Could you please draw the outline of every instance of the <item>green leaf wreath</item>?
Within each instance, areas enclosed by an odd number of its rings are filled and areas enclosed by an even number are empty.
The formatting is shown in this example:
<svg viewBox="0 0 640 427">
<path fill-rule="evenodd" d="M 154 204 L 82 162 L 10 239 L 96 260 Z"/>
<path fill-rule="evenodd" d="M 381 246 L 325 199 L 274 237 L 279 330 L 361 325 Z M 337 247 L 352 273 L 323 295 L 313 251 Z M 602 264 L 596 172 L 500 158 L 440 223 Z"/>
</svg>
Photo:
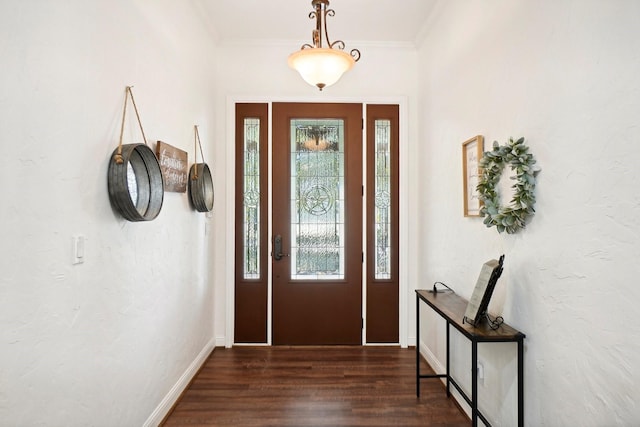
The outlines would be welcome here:
<svg viewBox="0 0 640 427">
<path fill-rule="evenodd" d="M 507 144 L 501 146 L 495 140 L 492 151 L 484 152 L 483 156 L 479 163 L 481 174 L 477 188 L 480 200 L 485 204 L 480 210 L 480 214 L 484 217 L 484 224 L 488 227 L 496 226 L 499 233 L 505 231 L 509 234 L 516 233 L 519 229 L 524 228 L 527 219 L 535 213 L 534 207 L 535 201 L 534 191 L 535 187 L 535 177 L 540 170 L 533 155 L 529 153 L 529 149 L 524 143 L 524 136 L 516 141 L 511 138 Z M 509 164 L 514 175 L 509 178 L 517 182 L 511 187 L 515 189 L 514 196 L 509 206 L 503 208 L 500 204 L 500 196 L 496 188 L 506 164 Z"/>
</svg>

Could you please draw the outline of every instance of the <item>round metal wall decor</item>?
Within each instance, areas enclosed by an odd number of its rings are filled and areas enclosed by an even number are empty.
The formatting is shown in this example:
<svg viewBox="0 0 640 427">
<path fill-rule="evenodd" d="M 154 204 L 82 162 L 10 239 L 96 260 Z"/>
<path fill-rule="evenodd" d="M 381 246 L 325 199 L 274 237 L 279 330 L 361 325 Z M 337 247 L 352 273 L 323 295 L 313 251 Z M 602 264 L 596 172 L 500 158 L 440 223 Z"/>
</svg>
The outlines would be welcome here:
<svg viewBox="0 0 640 427">
<path fill-rule="evenodd" d="M 209 167 L 206 163 L 194 163 L 190 169 L 188 183 L 188 187 L 191 201 L 195 209 L 199 212 L 209 212 L 212 210 L 214 203 L 214 190 L 212 178 Z"/>
<path fill-rule="evenodd" d="M 154 220 L 159 213 L 163 204 L 164 188 L 164 183 L 159 163 L 153 151 L 146 144 L 125 144 L 115 149 L 111 158 L 108 169 L 108 188 L 109 196 L 112 206 L 126 219 L 133 222 Z"/>
</svg>

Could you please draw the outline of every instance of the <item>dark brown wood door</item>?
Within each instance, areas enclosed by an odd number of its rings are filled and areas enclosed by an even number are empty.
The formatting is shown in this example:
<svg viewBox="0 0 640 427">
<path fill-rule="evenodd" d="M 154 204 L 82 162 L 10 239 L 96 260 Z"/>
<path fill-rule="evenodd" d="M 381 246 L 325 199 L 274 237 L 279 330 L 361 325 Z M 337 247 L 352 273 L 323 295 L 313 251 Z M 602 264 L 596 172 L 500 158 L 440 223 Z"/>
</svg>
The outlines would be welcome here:
<svg viewBox="0 0 640 427">
<path fill-rule="evenodd" d="M 268 210 L 268 177 L 267 173 L 268 157 L 268 104 L 249 104 L 241 103 L 236 105 L 236 192 L 235 243 L 236 247 L 235 260 L 234 317 L 234 343 L 268 343 L 268 337 Z"/>
<path fill-rule="evenodd" d="M 362 171 L 362 104 L 273 103 L 273 110 L 272 242 L 272 340 L 274 345 L 347 344 L 358 345 L 362 343 L 362 204 L 363 194 Z"/>
<path fill-rule="evenodd" d="M 367 270 L 366 299 L 367 303 L 366 342 L 371 343 L 399 343 L 399 164 L 399 105 L 367 105 L 367 184 L 365 185 L 367 193 Z"/>
</svg>

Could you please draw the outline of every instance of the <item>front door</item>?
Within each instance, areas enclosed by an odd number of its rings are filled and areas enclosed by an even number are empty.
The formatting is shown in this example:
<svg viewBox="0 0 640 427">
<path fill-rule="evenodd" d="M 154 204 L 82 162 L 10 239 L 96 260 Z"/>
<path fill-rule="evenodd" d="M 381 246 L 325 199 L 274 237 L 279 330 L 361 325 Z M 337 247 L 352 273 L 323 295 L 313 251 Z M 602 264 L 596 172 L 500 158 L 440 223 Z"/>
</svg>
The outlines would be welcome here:
<svg viewBox="0 0 640 427">
<path fill-rule="evenodd" d="M 272 340 L 275 345 L 362 344 L 362 266 L 363 260 L 362 237 L 363 197 L 362 166 L 362 104 L 273 103 L 273 116 L 272 183 Z"/>
</svg>

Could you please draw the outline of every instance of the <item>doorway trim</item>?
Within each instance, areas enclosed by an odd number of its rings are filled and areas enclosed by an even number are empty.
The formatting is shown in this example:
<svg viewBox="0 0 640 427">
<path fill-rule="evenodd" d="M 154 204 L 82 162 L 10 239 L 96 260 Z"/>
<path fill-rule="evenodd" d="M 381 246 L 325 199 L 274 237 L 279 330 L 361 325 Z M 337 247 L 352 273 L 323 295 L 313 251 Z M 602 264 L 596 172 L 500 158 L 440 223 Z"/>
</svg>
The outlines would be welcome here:
<svg viewBox="0 0 640 427">
<path fill-rule="evenodd" d="M 301 97 L 228 96 L 226 100 L 225 143 L 225 204 L 226 202 L 225 216 L 227 221 L 235 221 L 235 103 L 267 103 L 268 107 L 268 179 L 271 180 L 272 172 L 272 104 L 276 102 L 302 103 L 306 102 L 341 103 L 361 103 L 363 108 L 363 116 L 366 124 L 366 104 L 397 104 L 399 108 L 399 177 L 400 183 L 399 194 L 399 343 L 402 348 L 408 347 L 408 316 L 410 312 L 408 305 L 409 290 L 408 277 L 408 208 L 409 196 L 405 190 L 407 186 L 401 184 L 408 181 L 408 147 L 409 141 L 408 112 L 408 97 L 355 97 L 319 98 Z M 228 348 L 238 344 L 234 343 L 235 232 L 234 227 L 226 227 L 225 241 L 227 245 L 225 252 L 225 269 L 224 336 L 217 340 L 217 345 L 222 344 Z M 267 331 L 267 345 L 272 345 L 272 267 L 270 261 L 268 264 Z M 271 254 L 272 199 L 270 193 L 267 201 L 268 217 L 268 250 Z M 364 153 L 366 156 L 366 126 L 363 130 Z M 366 306 L 363 305 L 363 315 L 366 319 Z M 363 289 L 363 304 L 367 294 Z M 363 330 L 363 343 L 366 336 L 366 330 Z"/>
</svg>

